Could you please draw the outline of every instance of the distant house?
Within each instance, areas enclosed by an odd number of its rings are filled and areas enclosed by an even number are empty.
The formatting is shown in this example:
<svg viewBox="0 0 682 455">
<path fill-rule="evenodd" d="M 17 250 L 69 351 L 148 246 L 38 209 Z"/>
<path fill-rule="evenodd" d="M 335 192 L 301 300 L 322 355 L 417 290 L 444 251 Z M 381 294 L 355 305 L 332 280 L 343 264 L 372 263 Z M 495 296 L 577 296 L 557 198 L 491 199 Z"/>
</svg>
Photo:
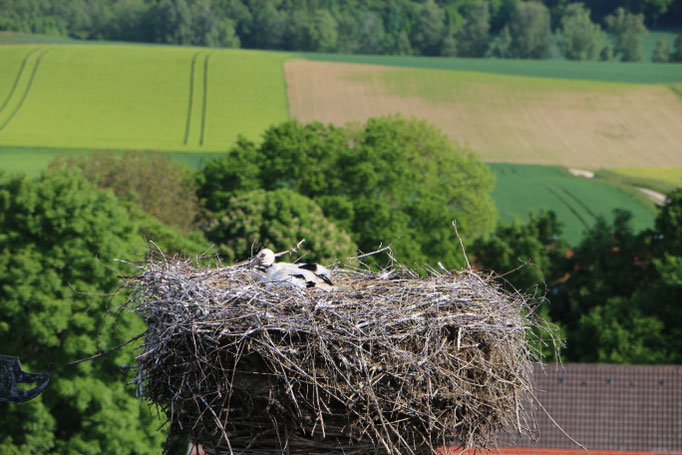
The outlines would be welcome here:
<svg viewBox="0 0 682 455">
<path fill-rule="evenodd" d="M 534 379 L 538 399 L 549 414 L 569 435 L 587 448 L 588 453 L 575 444 L 562 433 L 539 406 L 534 406 L 537 422 L 537 439 L 510 437 L 499 445 L 504 446 L 488 453 L 506 455 L 682 455 L 682 365 L 625 365 L 568 363 L 560 365 L 535 366 Z"/>
</svg>

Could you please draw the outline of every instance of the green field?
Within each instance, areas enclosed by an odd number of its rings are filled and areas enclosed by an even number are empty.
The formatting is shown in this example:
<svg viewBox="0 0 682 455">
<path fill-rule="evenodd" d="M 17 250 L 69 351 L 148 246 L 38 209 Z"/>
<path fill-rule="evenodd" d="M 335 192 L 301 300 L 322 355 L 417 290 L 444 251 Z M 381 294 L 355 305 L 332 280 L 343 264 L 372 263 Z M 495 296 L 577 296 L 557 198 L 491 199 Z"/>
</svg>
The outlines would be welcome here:
<svg viewBox="0 0 682 455">
<path fill-rule="evenodd" d="M 490 165 L 497 178 L 496 186 L 493 195 L 501 219 L 508 222 L 517 218 L 526 219 L 529 210 L 550 209 L 557 213 L 564 236 L 569 243 L 576 244 L 582 237 L 583 232 L 594 223 L 600 215 L 612 221 L 612 211 L 617 208 L 626 209 L 633 214 L 632 226 L 637 231 L 653 226 L 655 212 L 649 207 L 617 188 L 602 182 L 573 176 L 561 168 L 545 166 L 492 163 Z"/>
<path fill-rule="evenodd" d="M 611 82 L 668 84 L 682 81 L 682 64 L 670 64 L 605 62 L 578 62 L 563 60 L 532 60 L 457 58 L 440 57 L 386 56 L 335 54 L 303 53 L 305 57 L 311 60 L 354 63 L 414 68 L 469 71 L 524 76 L 589 80 Z"/>
<path fill-rule="evenodd" d="M 0 73 L 0 147 L 21 147 L 91 149 L 139 149 L 174 151 L 221 151 L 229 148 L 239 134 L 255 140 L 269 125 L 288 119 L 286 92 L 281 65 L 291 54 L 254 51 L 214 50 L 204 48 L 89 44 L 85 45 L 0 45 L 0 59 L 5 70 Z"/>
<path fill-rule="evenodd" d="M 610 170 L 614 173 L 628 178 L 631 184 L 636 185 L 653 188 L 664 193 L 671 191 L 678 187 L 682 186 L 682 169 L 678 168 L 664 168 L 658 167 L 654 168 L 644 167 L 624 167 Z M 655 187 L 656 183 L 650 184 L 652 182 L 658 182 L 660 186 L 657 188 Z"/>
<path fill-rule="evenodd" d="M 69 156 L 79 157 L 93 154 L 94 150 L 75 149 L 35 148 L 9 147 L 7 148 L 0 148 L 0 171 L 4 171 L 8 173 L 24 173 L 30 175 L 36 175 L 48 168 L 49 164 L 58 157 Z M 186 165 L 192 169 L 201 169 L 206 162 L 219 156 L 221 154 L 214 152 L 165 152 L 172 160 Z M 124 153 L 121 151 L 112 151 L 109 153 Z"/>
<path fill-rule="evenodd" d="M 173 154 L 173 158 L 197 169 L 217 153 L 228 149 L 239 133 L 256 141 L 267 127 L 290 117 L 282 64 L 293 54 L 253 51 L 216 50 L 203 48 L 117 44 L 61 45 L 48 41 L 44 43 L 0 46 L 0 142 L 0 171 L 37 173 L 59 154 L 81 155 L 96 150 L 162 150 Z M 355 61 L 405 67 L 408 73 L 383 72 L 370 76 L 398 100 L 420 98 L 427 109 L 445 103 L 458 103 L 461 119 L 454 117 L 448 121 L 456 128 L 474 122 L 469 131 L 480 129 L 481 137 L 503 137 L 505 142 L 524 131 L 521 124 L 507 131 L 501 121 L 486 130 L 484 119 L 495 113 L 509 110 L 504 106 L 530 107 L 524 115 L 509 113 L 518 122 L 547 118 L 545 111 L 559 115 L 551 96 L 577 96 L 582 105 L 591 105 L 593 96 L 598 96 L 602 104 L 611 98 L 627 100 L 632 84 L 608 84 L 604 81 L 676 83 L 682 89 L 682 65 L 576 63 L 561 61 L 519 61 L 350 56 Z M 573 177 L 557 167 L 510 164 L 491 164 L 499 180 L 493 195 L 503 221 L 526 216 L 529 209 L 551 208 L 557 212 L 569 242 L 577 242 L 585 229 L 593 224 L 597 216 L 609 217 L 615 207 L 632 211 L 636 230 L 651 226 L 654 214 L 651 208 L 611 184 Z M 664 180 L 669 177 L 665 172 L 618 169 L 614 172 Z M 417 68 L 459 69 L 458 73 L 417 71 Z M 320 84 L 319 101 L 330 103 L 326 87 Z M 466 104 L 478 107 L 481 118 L 460 108 Z M 551 129 L 547 144 L 553 143 L 563 130 Z M 345 111 L 355 107 L 349 92 L 345 92 Z M 626 111 L 649 117 L 642 106 Z M 578 111 L 567 120 L 587 118 L 584 112 Z M 511 79 L 500 74 L 536 75 Z M 318 99 L 309 88 L 304 99 Z M 578 146 L 572 147 L 574 157 L 581 154 Z M 538 77 L 545 75 L 560 76 L 557 80 Z M 619 147 L 618 158 L 623 161 L 623 147 Z M 565 79 L 593 79 L 594 83 Z M 319 82 L 339 82 L 327 77 Z M 314 59 L 330 57 L 307 54 Z M 332 56 L 339 61 L 348 56 Z"/>
</svg>

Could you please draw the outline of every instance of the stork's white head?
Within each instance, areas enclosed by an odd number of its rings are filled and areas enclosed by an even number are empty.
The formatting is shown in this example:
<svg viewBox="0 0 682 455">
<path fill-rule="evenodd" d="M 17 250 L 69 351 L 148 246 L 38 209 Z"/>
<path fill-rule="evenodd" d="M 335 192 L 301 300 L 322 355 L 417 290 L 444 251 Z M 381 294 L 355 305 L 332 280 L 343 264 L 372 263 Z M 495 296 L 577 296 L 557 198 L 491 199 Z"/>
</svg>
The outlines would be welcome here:
<svg viewBox="0 0 682 455">
<path fill-rule="evenodd" d="M 260 250 L 256 257 L 256 260 L 258 264 L 264 267 L 268 267 L 272 266 L 275 262 L 275 255 L 273 251 L 267 248 Z"/>
</svg>

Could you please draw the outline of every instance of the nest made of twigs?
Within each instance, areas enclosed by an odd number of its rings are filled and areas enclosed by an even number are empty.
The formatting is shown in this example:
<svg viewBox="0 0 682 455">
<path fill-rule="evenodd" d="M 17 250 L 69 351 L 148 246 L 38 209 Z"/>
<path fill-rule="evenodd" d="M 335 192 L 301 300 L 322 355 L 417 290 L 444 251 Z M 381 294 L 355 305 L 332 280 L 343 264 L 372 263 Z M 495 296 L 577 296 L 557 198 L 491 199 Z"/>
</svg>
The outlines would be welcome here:
<svg viewBox="0 0 682 455">
<path fill-rule="evenodd" d="M 127 280 L 131 308 L 144 317 L 148 328 L 138 361 L 136 383 L 143 398 L 165 410 L 173 427 L 182 428 L 195 441 L 236 453 L 428 453 L 443 445 L 483 447 L 494 445 L 499 432 L 513 430 L 527 433 L 533 422 L 525 398 L 531 391 L 532 362 L 538 360 L 532 342 L 537 321 L 524 295 L 504 292 L 495 282 L 469 270 L 458 273 L 434 273 L 426 278 L 407 274 L 392 278 L 363 269 L 349 268 L 335 270 L 336 290 L 329 292 L 302 289 L 281 283 L 254 282 L 248 270 L 239 265 L 203 268 L 191 260 L 156 255 L 140 266 L 139 274 Z"/>
</svg>

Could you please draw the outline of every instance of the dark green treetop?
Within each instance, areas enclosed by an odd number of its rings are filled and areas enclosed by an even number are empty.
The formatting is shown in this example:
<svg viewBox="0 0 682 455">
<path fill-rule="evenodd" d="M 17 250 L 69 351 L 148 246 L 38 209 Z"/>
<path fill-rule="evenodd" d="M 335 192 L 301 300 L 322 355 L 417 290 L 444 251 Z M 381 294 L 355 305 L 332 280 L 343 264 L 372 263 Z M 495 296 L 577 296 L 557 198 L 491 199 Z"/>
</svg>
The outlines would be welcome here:
<svg viewBox="0 0 682 455">
<path fill-rule="evenodd" d="M 122 454 L 137 453 L 158 453 L 164 436 L 156 430 L 160 423 L 138 399 L 127 382 L 131 379 L 120 367 L 132 364 L 134 352 L 128 347 L 94 360 L 67 367 L 68 362 L 87 357 L 120 344 L 144 330 L 139 318 L 116 308 L 122 301 L 108 295 L 116 290 L 119 283 L 114 258 L 134 258 L 144 241 L 138 234 L 140 217 L 130 213 L 131 205 L 120 202 L 110 191 L 98 191 L 85 179 L 62 172 L 51 172 L 34 179 L 0 174 L 0 343 L 3 353 L 20 357 L 26 369 L 35 372 L 45 370 L 50 361 L 56 366 L 50 387 L 37 398 L 27 403 L 8 404 L 0 415 L 0 453 Z"/>
<path fill-rule="evenodd" d="M 201 196 L 206 199 L 206 207 L 213 212 L 227 210 L 231 196 L 255 188 L 271 190 L 286 188 L 313 199 L 337 226 L 351 233 L 351 237 L 361 250 L 368 252 L 393 241 L 398 260 L 419 264 L 441 261 L 451 267 L 465 263 L 451 223 L 456 218 L 461 233 L 471 238 L 492 230 L 495 218 L 495 208 L 490 195 L 493 182 L 492 172 L 468 148 L 457 146 L 434 126 L 424 121 L 392 116 L 371 119 L 364 125 L 349 125 L 342 128 L 315 123 L 307 124 L 291 121 L 269 128 L 259 146 L 243 140 L 221 159 L 206 166 L 199 179 Z"/>
</svg>

